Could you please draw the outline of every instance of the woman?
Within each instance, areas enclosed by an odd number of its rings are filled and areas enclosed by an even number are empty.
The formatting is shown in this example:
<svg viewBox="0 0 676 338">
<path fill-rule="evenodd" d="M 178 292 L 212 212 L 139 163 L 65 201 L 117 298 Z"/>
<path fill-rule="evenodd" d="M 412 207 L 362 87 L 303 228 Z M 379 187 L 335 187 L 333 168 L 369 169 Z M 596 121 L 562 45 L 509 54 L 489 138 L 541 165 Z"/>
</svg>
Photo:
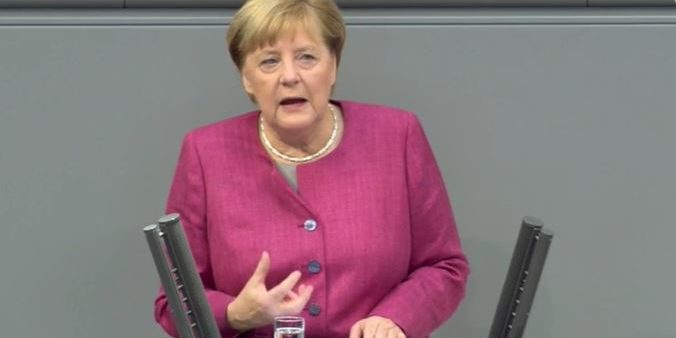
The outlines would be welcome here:
<svg viewBox="0 0 676 338">
<path fill-rule="evenodd" d="M 461 248 L 443 180 L 421 126 L 413 114 L 388 107 L 330 99 L 346 31 L 338 9 L 331 0 L 250 0 L 236 13 L 228 32 L 229 51 L 241 75 L 243 88 L 260 109 L 197 129 L 185 136 L 168 201 L 167 211 L 180 213 L 208 299 L 223 337 L 245 336 L 272 337 L 272 318 L 281 315 L 302 315 L 306 320 L 306 337 L 315 338 L 427 337 L 453 313 L 463 296 L 468 267 Z M 176 335 L 164 293 L 156 301 L 156 319 L 169 334 Z"/>
</svg>

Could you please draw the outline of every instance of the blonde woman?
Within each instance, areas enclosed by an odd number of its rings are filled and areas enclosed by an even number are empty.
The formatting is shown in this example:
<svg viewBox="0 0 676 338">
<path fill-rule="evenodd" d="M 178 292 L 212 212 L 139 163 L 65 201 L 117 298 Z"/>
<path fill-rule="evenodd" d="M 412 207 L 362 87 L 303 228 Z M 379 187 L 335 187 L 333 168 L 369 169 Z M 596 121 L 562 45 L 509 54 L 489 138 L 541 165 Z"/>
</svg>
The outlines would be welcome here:
<svg viewBox="0 0 676 338">
<path fill-rule="evenodd" d="M 230 54 L 240 72 L 243 88 L 259 109 L 202 127 L 187 134 L 182 145 L 166 211 L 180 213 L 208 299 L 223 337 L 272 337 L 271 323 L 276 315 L 302 315 L 306 321 L 306 338 L 404 338 L 424 338 L 448 319 L 463 298 L 468 266 L 462 251 L 445 186 L 430 147 L 417 118 L 412 113 L 384 106 L 331 99 L 345 37 L 345 28 L 340 12 L 332 0 L 250 0 L 236 14 L 227 34 Z M 155 315 L 157 320 L 170 335 L 177 335 L 163 292 L 156 299 Z"/>
</svg>

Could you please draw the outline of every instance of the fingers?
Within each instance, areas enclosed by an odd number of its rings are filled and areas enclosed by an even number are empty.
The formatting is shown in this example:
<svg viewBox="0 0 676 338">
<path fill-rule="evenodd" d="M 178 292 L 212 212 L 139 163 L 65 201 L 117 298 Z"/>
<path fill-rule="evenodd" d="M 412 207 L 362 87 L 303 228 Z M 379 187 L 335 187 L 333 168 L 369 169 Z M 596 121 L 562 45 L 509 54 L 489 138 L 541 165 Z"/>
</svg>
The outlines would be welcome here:
<svg viewBox="0 0 676 338">
<path fill-rule="evenodd" d="M 289 299 L 281 305 L 281 309 L 283 313 L 288 314 L 297 314 L 301 312 L 309 300 L 313 291 L 312 286 L 301 285 L 296 298 Z"/>
<path fill-rule="evenodd" d="M 298 292 L 302 297 L 306 297 L 309 298 L 313 291 L 313 288 L 314 287 L 303 284 L 302 283 L 299 287 Z"/>
<path fill-rule="evenodd" d="M 289 291 L 289 293 L 284 297 L 284 301 L 289 301 L 297 298 L 298 296 L 298 294 L 292 290 L 293 291 Z"/>
<path fill-rule="evenodd" d="M 298 289 L 298 293 L 291 290 L 288 292 L 284 299 L 287 300 L 291 300 L 295 299 L 299 297 L 299 294 L 303 293 L 303 291 L 308 287 L 304 284 L 301 284 Z"/>
<path fill-rule="evenodd" d="M 349 338 L 361 338 L 363 329 L 364 320 L 361 320 L 357 322 L 351 327 Z"/>
<path fill-rule="evenodd" d="M 308 286 L 302 285 L 303 290 L 299 290 L 299 297 L 292 302 L 289 303 L 289 306 L 294 313 L 298 313 L 302 311 L 302 310 L 310 299 L 313 292 L 313 286 Z"/>
<path fill-rule="evenodd" d="M 226 314 L 233 327 L 247 329 L 269 324 L 275 316 L 284 315 L 294 315 L 299 314 L 312 295 L 313 290 L 312 286 L 300 285 L 296 291 L 294 288 L 301 278 L 301 273 L 297 271 L 292 272 L 281 282 L 268 291 L 265 281 L 270 269 L 270 255 L 264 250 L 253 273 L 242 290 L 229 306 Z"/>
<path fill-rule="evenodd" d="M 287 276 L 284 280 L 274 287 L 269 290 L 270 295 L 280 300 L 284 298 L 293 288 L 300 279 L 302 274 L 298 271 L 294 271 Z"/>
<path fill-rule="evenodd" d="M 405 336 L 399 330 L 399 332 L 395 330 L 390 330 L 388 333 L 387 338 L 405 338 Z"/>
<path fill-rule="evenodd" d="M 363 337 L 366 338 L 371 338 L 376 337 L 375 335 L 378 329 L 379 323 L 379 321 L 375 320 L 366 320 L 363 329 Z"/>
<path fill-rule="evenodd" d="M 265 250 L 262 254 L 257 266 L 253 274 L 249 280 L 250 283 L 260 283 L 264 284 L 270 267 L 270 258 L 268 253 Z"/>
<path fill-rule="evenodd" d="M 374 333 L 373 337 L 378 338 L 387 338 L 387 336 L 390 331 L 391 330 L 385 329 L 382 328 L 382 327 L 378 327 Z"/>
<path fill-rule="evenodd" d="M 354 324 L 351 329 L 349 338 L 406 338 L 402 330 L 391 320 L 383 317 L 376 316 L 372 316 L 361 320 Z"/>
</svg>

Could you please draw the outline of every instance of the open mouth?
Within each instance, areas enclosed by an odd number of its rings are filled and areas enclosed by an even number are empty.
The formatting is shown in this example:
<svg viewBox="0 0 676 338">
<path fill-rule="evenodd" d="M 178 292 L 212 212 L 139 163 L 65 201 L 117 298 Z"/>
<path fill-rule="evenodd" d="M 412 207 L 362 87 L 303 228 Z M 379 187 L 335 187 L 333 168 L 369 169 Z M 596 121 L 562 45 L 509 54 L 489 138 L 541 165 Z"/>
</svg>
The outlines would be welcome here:
<svg viewBox="0 0 676 338">
<path fill-rule="evenodd" d="M 280 104 L 284 106 L 298 106 L 308 101 L 304 98 L 298 97 L 288 97 L 290 98 L 286 98 L 281 101 Z"/>
</svg>

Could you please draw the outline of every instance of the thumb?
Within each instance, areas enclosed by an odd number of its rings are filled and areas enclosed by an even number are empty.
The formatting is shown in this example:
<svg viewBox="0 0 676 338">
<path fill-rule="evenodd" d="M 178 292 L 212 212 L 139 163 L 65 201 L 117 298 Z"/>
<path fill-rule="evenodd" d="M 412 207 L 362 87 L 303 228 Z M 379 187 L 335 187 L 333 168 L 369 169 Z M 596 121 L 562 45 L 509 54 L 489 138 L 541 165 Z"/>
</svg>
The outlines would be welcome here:
<svg viewBox="0 0 676 338">
<path fill-rule="evenodd" d="M 249 281 L 250 283 L 265 284 L 265 280 L 270 267 L 270 259 L 269 255 L 267 251 L 263 251 L 262 255 L 254 272 Z"/>
</svg>

